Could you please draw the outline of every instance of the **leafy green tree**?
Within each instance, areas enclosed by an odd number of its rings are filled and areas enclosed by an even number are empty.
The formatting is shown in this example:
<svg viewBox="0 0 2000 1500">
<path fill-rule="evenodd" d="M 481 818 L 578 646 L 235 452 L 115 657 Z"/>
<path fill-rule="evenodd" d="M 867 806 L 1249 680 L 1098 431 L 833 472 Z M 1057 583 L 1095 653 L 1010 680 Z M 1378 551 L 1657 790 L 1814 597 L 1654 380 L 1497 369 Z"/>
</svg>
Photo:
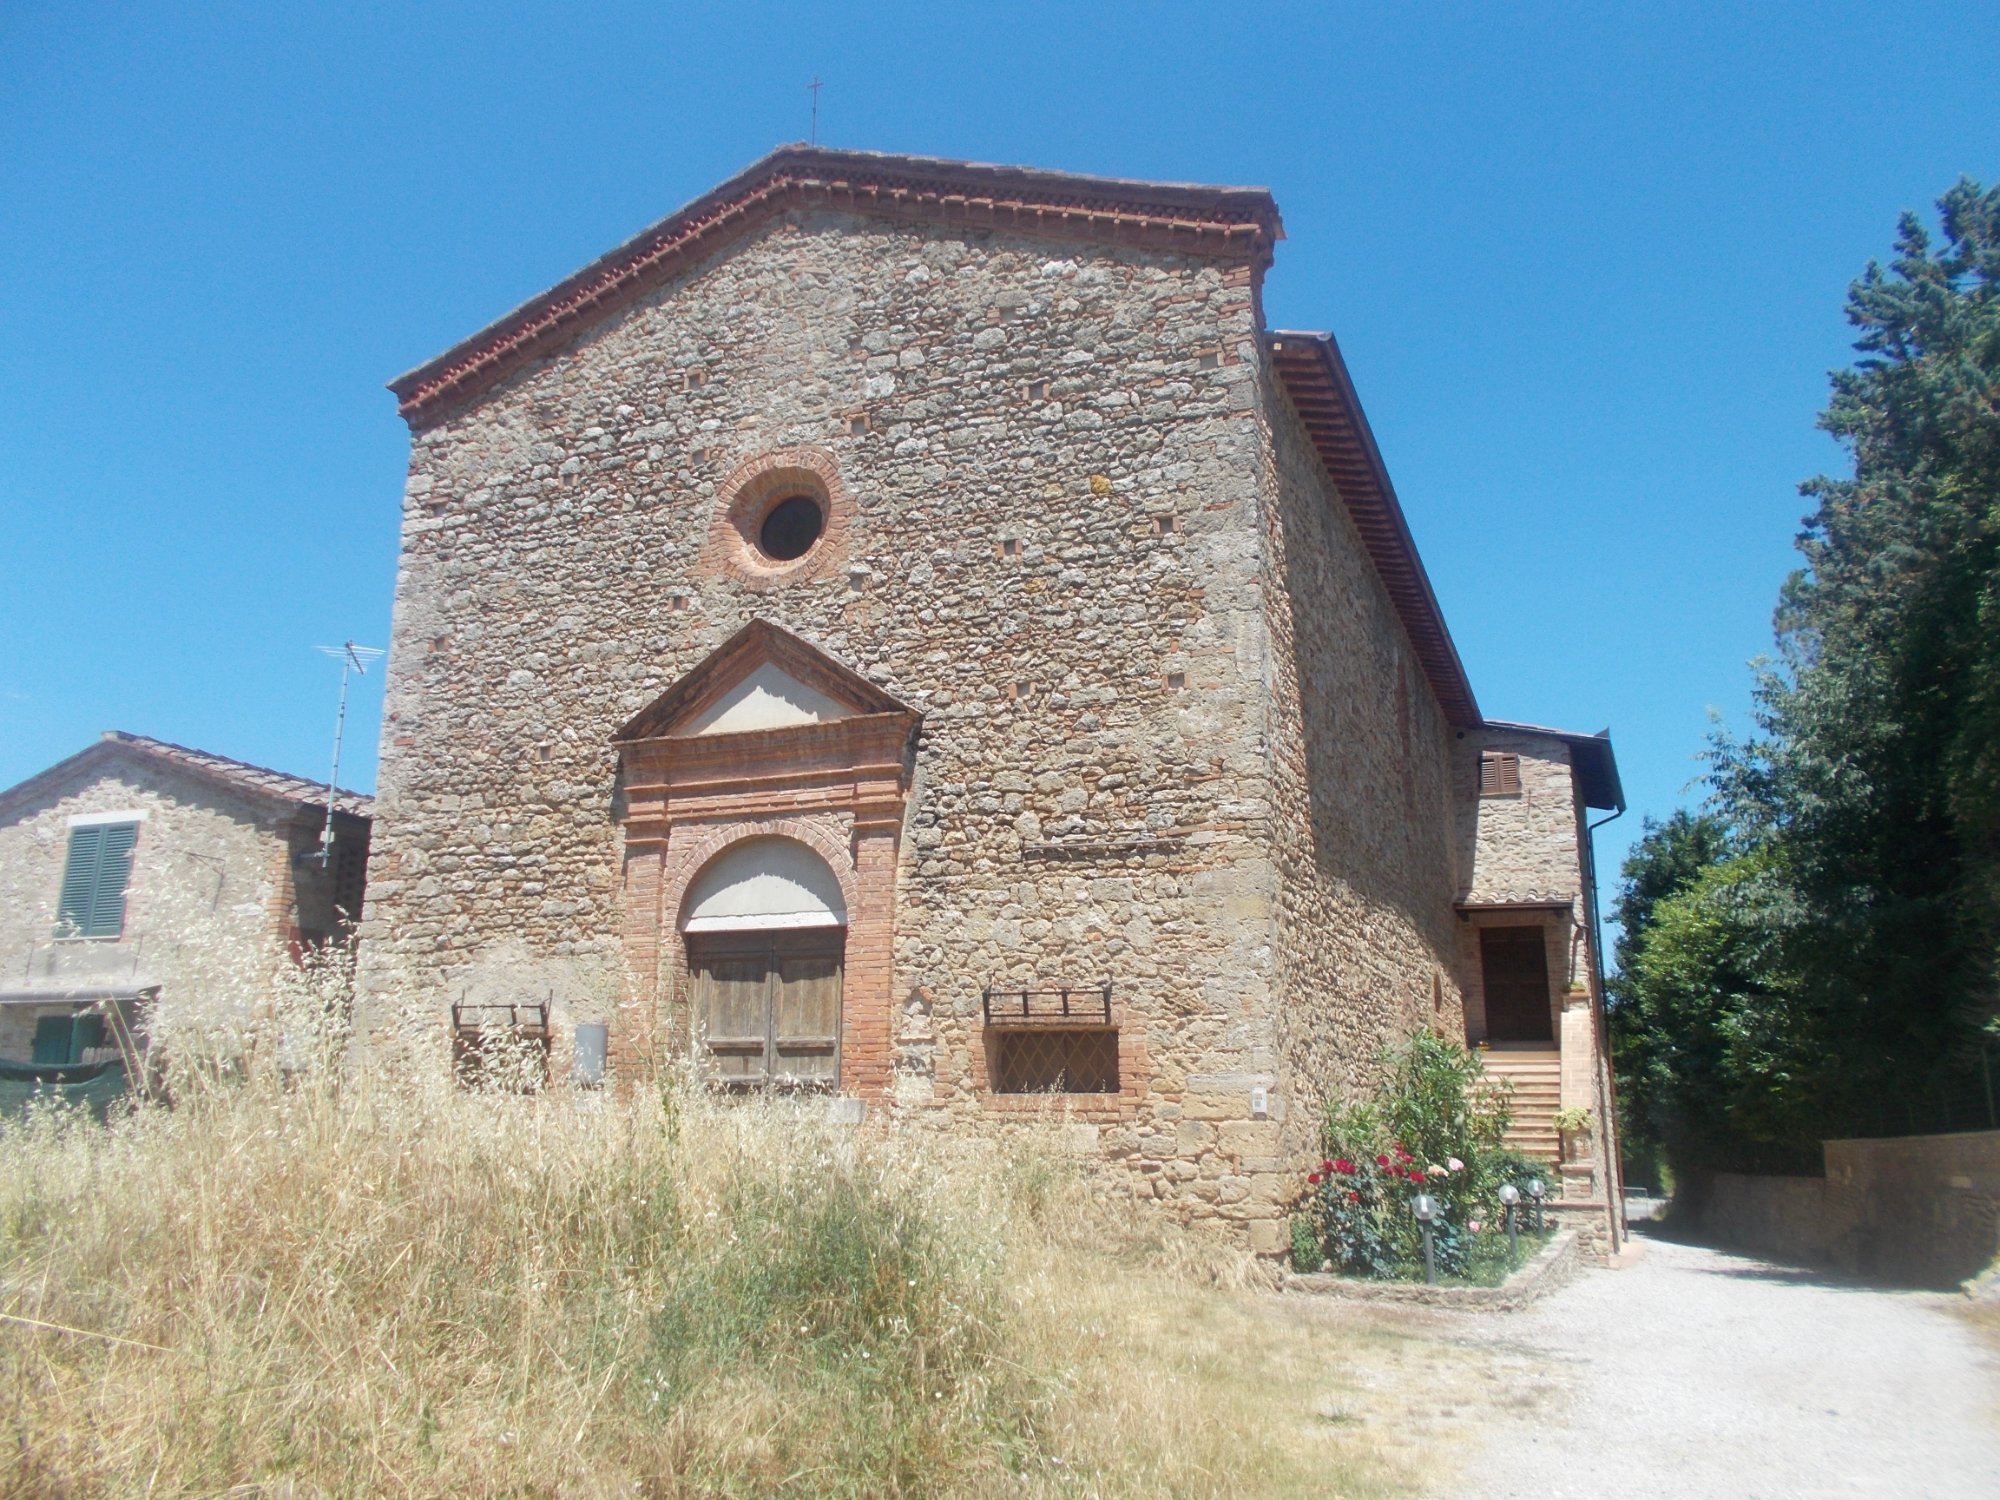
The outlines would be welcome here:
<svg viewBox="0 0 2000 1500">
<path fill-rule="evenodd" d="M 2000 910 L 2000 739 L 2000 297 L 2000 193 L 1962 180 L 1939 203 L 1944 244 L 1936 249 L 1918 218 L 1904 215 L 1891 267 L 1872 265 L 1850 291 L 1848 318 L 1861 332 L 1857 366 L 1837 373 L 1822 425 L 1853 453 L 1853 478 L 1818 477 L 1803 488 L 1818 504 L 1798 542 L 1806 564 L 1785 584 L 1776 620 L 1780 658 L 1757 682 L 1757 737 L 1717 747 L 1717 787 L 1740 836 L 1782 849 L 1782 869 L 1811 918 L 1812 935 L 1793 955 L 1800 984 L 1850 1039 L 1849 1090 L 1828 1089 L 1820 1103 L 1838 1115 L 1886 1087 L 1925 1088 L 1963 1059 L 1972 1036 L 1995 1008 Z"/>
<path fill-rule="evenodd" d="M 1705 871 L 1728 855 L 1728 830 L 1722 818 L 1713 812 L 1694 813 L 1681 809 L 1664 822 L 1645 818 L 1640 837 L 1621 866 L 1621 887 L 1610 916 L 1620 929 L 1614 952 L 1616 968 L 1609 980 L 1608 1024 L 1620 1095 L 1621 1143 L 1634 1175 L 1656 1181 L 1648 1162 L 1664 1144 L 1674 1078 L 1667 1059 L 1682 1019 L 1672 996 L 1656 988 L 1643 994 L 1636 985 L 1636 965 L 1650 940 L 1661 904 L 1692 887 Z"/>
<path fill-rule="evenodd" d="M 1610 915 L 1621 931 L 1613 952 L 1620 975 L 1629 969 L 1639 950 L 1659 902 L 1689 887 L 1704 870 L 1723 859 L 1729 851 L 1728 828 L 1719 814 L 1678 809 L 1664 822 L 1645 817 L 1640 835 L 1621 867 L 1621 887 Z"/>
<path fill-rule="evenodd" d="M 1636 1113 L 1680 1158 L 1719 1160 L 1740 1145 L 1795 1145 L 1877 1123 L 1884 1103 L 1937 1096 L 1968 1068 L 2000 998 L 2000 312 L 2000 191 L 1962 180 L 1939 203 L 1942 243 L 1905 214 L 1888 268 L 1871 264 L 1848 296 L 1860 359 L 1833 377 L 1833 397 L 1820 422 L 1853 456 L 1853 477 L 1812 479 L 1802 490 L 1816 505 L 1798 541 L 1804 565 L 1784 584 L 1775 620 L 1778 654 L 1755 682 L 1755 730 L 1747 740 L 1719 739 L 1711 755 L 1717 825 L 1662 835 L 1627 876 L 1614 1011 L 1621 1079 Z"/>
<path fill-rule="evenodd" d="M 1801 1100 L 1824 1087 L 1823 1070 L 1840 1071 L 1838 1040 L 1803 997 L 1788 959 L 1801 914 L 1769 847 L 1712 862 L 1654 905 L 1629 968 L 1620 973 L 1614 1044 L 1627 1126 L 1641 1141 L 1662 1147 L 1678 1176 L 1709 1166 L 1755 1165 L 1771 1151 L 1803 1144 L 1789 1125 Z"/>
</svg>

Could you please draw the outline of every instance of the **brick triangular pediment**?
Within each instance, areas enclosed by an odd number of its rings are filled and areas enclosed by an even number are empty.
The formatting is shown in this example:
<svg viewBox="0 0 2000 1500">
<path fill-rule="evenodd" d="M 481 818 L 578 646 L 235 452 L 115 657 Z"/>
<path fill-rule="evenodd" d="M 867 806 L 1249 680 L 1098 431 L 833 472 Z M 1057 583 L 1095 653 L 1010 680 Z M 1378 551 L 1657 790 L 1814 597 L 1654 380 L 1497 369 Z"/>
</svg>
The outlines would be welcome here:
<svg viewBox="0 0 2000 1500">
<path fill-rule="evenodd" d="M 909 707 L 821 649 L 767 621 L 754 619 L 623 726 L 613 739 L 618 743 L 668 738 L 690 738 L 833 722 L 859 716 L 894 713 L 917 717 Z"/>
</svg>

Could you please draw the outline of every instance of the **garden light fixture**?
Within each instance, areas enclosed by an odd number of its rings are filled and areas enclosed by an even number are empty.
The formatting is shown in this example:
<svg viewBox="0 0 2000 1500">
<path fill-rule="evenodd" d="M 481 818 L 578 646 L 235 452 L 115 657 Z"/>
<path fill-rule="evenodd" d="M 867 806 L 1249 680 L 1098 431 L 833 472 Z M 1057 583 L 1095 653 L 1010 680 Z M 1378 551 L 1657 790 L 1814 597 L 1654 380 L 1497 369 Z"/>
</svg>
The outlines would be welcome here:
<svg viewBox="0 0 2000 1500">
<path fill-rule="evenodd" d="M 1543 1229 L 1543 1209 L 1545 1190 L 1543 1181 L 1538 1177 L 1530 1180 L 1527 1186 L 1527 1191 L 1534 1204 L 1535 1220 L 1535 1227 L 1538 1232 Z"/>
<path fill-rule="evenodd" d="M 1427 1284 L 1436 1284 L 1437 1280 L 1433 1233 L 1433 1222 L 1438 1214 L 1438 1204 L 1435 1198 L 1427 1194 L 1417 1194 L 1411 1201 L 1411 1209 L 1421 1228 L 1424 1250 Z"/>
<path fill-rule="evenodd" d="M 1501 1185 L 1498 1191 L 1499 1200 L 1506 1210 L 1506 1220 L 1509 1248 L 1509 1265 L 1513 1265 L 1517 1254 L 1517 1234 L 1516 1211 L 1521 1198 L 1520 1190 L 1511 1183 Z"/>
</svg>

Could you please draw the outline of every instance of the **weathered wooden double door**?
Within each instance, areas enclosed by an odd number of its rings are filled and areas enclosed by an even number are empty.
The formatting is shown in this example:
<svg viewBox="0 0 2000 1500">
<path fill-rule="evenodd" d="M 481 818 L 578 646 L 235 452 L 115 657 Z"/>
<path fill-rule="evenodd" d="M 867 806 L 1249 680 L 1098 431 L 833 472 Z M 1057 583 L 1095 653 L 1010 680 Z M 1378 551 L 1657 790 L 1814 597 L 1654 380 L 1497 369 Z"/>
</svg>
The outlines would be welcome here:
<svg viewBox="0 0 2000 1500">
<path fill-rule="evenodd" d="M 696 1031 L 697 1050 L 716 1082 L 736 1089 L 834 1089 L 838 1086 L 841 991 L 845 933 L 843 929 L 776 930 L 687 936 L 691 996 L 691 1018 Z"/>
</svg>

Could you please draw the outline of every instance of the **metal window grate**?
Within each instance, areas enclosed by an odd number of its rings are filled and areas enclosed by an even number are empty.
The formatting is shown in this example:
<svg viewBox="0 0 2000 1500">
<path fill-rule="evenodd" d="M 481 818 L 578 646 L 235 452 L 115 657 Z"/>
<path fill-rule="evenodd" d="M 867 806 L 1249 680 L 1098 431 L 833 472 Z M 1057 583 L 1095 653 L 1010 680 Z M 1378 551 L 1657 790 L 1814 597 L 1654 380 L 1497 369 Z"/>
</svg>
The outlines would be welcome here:
<svg viewBox="0 0 2000 1500">
<path fill-rule="evenodd" d="M 982 994 L 983 1016 L 987 1026 L 1030 1027 L 1043 1025 L 1072 1026 L 1081 1023 L 1109 1024 L 1112 1018 L 1110 983 L 1087 986 L 1058 986 L 1036 989 L 1006 990 L 988 987 Z"/>
<path fill-rule="evenodd" d="M 552 1040 L 546 1004 L 464 1003 L 451 1005 L 453 1066 L 460 1085 L 470 1087 L 500 1086 L 533 1093 L 546 1082 Z"/>
<path fill-rule="evenodd" d="M 1051 1030 L 1002 1031 L 994 1036 L 994 1091 L 1003 1094 L 1061 1093 L 1068 1094 L 1114 1094 L 1119 1091 L 1118 1034 L 1115 1030 Z"/>
</svg>

